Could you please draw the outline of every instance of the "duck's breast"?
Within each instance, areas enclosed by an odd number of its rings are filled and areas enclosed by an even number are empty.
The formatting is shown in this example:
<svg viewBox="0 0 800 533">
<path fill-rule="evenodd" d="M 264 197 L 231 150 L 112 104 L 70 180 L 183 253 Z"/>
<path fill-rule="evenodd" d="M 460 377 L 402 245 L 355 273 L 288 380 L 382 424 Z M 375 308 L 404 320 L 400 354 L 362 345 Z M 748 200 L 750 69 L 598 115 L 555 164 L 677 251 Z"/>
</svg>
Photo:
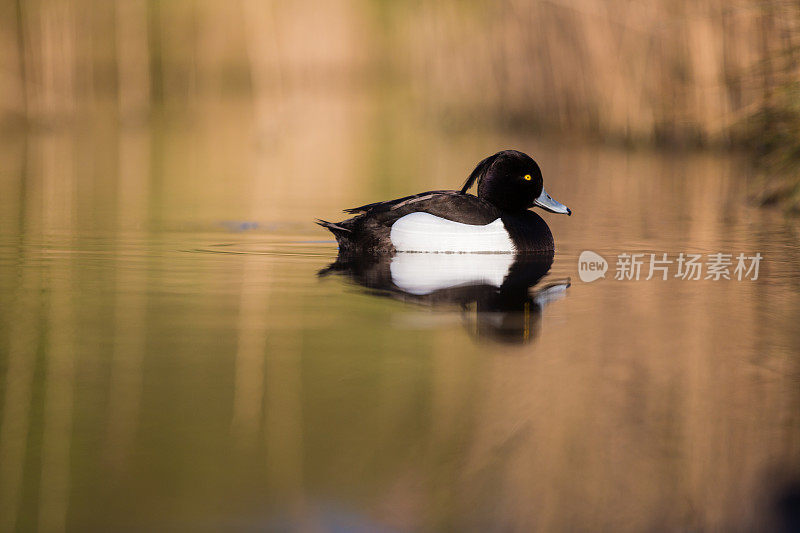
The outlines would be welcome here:
<svg viewBox="0 0 800 533">
<path fill-rule="evenodd" d="M 520 213 L 508 214 L 503 214 L 502 221 L 518 251 L 530 251 L 541 252 L 554 250 L 554 241 L 550 230 L 546 223 L 539 215 L 532 211 L 528 210 Z"/>
<path fill-rule="evenodd" d="M 423 212 L 414 212 L 400 218 L 392 224 L 390 234 L 391 241 L 396 250 L 402 252 L 440 252 L 463 253 L 489 252 L 500 253 L 513 253 L 515 248 L 503 221 L 499 218 L 488 224 L 482 225 L 465 224 Z"/>
</svg>

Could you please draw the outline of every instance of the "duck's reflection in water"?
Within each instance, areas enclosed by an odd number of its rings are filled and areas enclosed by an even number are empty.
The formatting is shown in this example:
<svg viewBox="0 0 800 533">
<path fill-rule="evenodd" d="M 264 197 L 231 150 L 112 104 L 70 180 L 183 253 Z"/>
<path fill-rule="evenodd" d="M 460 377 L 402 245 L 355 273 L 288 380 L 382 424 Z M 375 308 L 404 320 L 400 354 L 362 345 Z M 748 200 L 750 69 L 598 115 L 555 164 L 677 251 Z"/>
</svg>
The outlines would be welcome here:
<svg viewBox="0 0 800 533">
<path fill-rule="evenodd" d="M 553 254 L 491 254 L 397 253 L 392 255 L 353 257 L 338 257 L 336 261 L 320 272 L 320 277 L 336 273 L 345 276 L 372 294 L 437 308 L 457 307 L 461 309 L 468 330 L 479 338 L 506 343 L 527 343 L 537 337 L 541 326 L 542 311 L 548 303 L 563 298 L 570 284 L 569 279 L 555 279 L 539 283 L 549 271 L 553 261 Z"/>
</svg>

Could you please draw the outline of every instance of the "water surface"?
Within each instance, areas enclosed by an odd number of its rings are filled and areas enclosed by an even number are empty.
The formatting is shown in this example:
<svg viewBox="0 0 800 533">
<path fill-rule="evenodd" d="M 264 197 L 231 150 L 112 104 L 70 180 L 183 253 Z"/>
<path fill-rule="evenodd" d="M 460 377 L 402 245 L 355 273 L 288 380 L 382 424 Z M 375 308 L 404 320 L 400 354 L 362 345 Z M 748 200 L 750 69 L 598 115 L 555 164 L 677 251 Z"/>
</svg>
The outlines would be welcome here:
<svg viewBox="0 0 800 533">
<path fill-rule="evenodd" d="M 777 527 L 792 517 L 800 478 L 800 332 L 800 248 L 795 227 L 778 213 L 752 207 L 747 200 L 752 174 L 739 158 L 721 154 L 636 152 L 569 145 L 521 135 L 452 133 L 394 115 L 389 106 L 318 99 L 298 102 L 273 124 L 254 126 L 244 112 L 208 109 L 191 120 L 158 118 L 149 126 L 128 129 L 99 124 L 88 130 L 18 135 L 0 148 L 0 530 L 226 530 L 614 530 L 751 530 Z M 548 192 L 573 210 L 573 217 L 544 214 L 557 240 L 553 263 L 507 314 L 477 297 L 426 299 L 424 283 L 405 293 L 368 286 L 352 275 L 317 275 L 336 260 L 336 246 L 313 218 L 337 219 L 342 208 L 430 189 L 457 188 L 479 159 L 508 146 L 529 152 L 541 163 Z M 757 281 L 613 280 L 616 255 L 630 253 L 761 253 L 764 258 Z M 613 263 L 606 279 L 584 284 L 578 278 L 577 257 L 591 249 Z M 535 298 L 554 285 L 563 286 L 556 298 Z M 505 319 L 512 335 L 493 335 Z"/>
</svg>

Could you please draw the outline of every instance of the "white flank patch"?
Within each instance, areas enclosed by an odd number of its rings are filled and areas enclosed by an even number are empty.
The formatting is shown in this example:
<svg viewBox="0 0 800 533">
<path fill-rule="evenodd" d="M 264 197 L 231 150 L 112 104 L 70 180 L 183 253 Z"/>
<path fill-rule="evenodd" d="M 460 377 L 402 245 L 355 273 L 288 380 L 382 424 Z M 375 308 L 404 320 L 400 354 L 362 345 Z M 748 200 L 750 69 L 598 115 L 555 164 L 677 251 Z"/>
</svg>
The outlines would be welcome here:
<svg viewBox="0 0 800 533">
<path fill-rule="evenodd" d="M 513 253 L 515 248 L 503 223 L 499 218 L 487 225 L 471 225 L 452 221 L 423 212 L 415 212 L 398 219 L 391 228 L 390 239 L 396 250 L 402 252 L 450 252 L 471 253 L 480 252 Z"/>
<path fill-rule="evenodd" d="M 467 285 L 486 284 L 499 287 L 507 275 L 514 260 L 514 255 L 508 254 L 416 254 L 400 253 L 393 257 L 389 266 L 393 283 L 402 290 L 411 294 L 420 295 L 428 294 L 438 290 Z"/>
</svg>

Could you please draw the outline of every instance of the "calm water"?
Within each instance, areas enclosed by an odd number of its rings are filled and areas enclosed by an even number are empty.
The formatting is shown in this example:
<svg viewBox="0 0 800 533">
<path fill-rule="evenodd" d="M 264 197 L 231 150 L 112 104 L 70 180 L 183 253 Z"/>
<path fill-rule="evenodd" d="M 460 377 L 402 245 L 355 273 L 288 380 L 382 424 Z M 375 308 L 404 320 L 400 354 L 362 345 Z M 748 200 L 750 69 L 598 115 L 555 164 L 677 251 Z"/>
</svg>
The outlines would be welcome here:
<svg viewBox="0 0 800 533">
<path fill-rule="evenodd" d="M 797 231 L 781 214 L 748 205 L 749 170 L 736 157 L 691 153 L 665 154 L 562 145 L 522 136 L 455 134 L 401 116 L 392 106 L 313 99 L 295 101 L 257 129 L 243 112 L 208 109 L 194 119 L 161 117 L 151 127 L 122 129 L 98 124 L 79 133 L 32 134 L 4 141 L 0 151 L 0 530 L 158 530 L 553 531 L 752 530 L 776 528 L 793 518 L 800 489 L 800 248 Z M 336 260 L 336 248 L 313 218 L 337 219 L 342 208 L 425 190 L 457 187 L 479 159 L 505 146 L 527 150 L 541 163 L 548 192 L 575 211 L 572 217 L 545 215 L 558 245 L 553 265 L 527 265 L 515 286 L 495 290 L 510 266 L 499 259 L 425 258 L 319 273 Z M 618 253 L 760 253 L 764 256 L 757 281 L 613 280 Z M 611 262 L 606 279 L 587 284 L 579 280 L 577 257 L 591 249 Z"/>
</svg>

